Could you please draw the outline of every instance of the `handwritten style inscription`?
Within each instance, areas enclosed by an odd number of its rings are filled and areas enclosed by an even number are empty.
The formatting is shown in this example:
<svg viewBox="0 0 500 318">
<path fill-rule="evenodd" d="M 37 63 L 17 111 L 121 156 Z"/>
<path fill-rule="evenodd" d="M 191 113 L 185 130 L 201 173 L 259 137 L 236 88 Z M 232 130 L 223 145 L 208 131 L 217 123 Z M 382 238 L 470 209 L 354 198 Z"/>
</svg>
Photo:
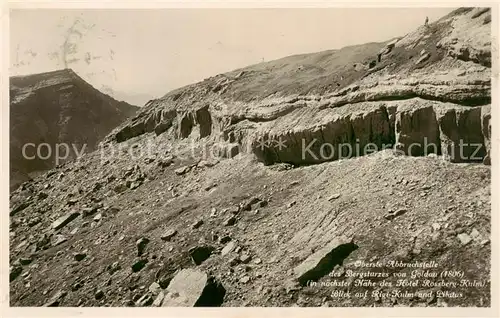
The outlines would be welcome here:
<svg viewBox="0 0 500 318">
<path fill-rule="evenodd" d="M 399 261 L 379 262 L 371 262 L 357 261 L 347 268 L 342 270 L 335 270 L 330 273 L 327 278 L 320 281 L 309 281 L 307 285 L 311 287 L 326 288 L 331 288 L 331 299 L 354 298 L 371 299 L 377 301 L 388 299 L 392 300 L 405 298 L 409 300 L 417 298 L 434 300 L 438 298 L 446 300 L 465 297 L 463 290 L 469 288 L 487 287 L 489 282 L 484 280 L 473 280 L 465 278 L 465 274 L 462 270 L 444 269 L 436 261 L 422 262 L 413 262 L 407 263 Z"/>
</svg>

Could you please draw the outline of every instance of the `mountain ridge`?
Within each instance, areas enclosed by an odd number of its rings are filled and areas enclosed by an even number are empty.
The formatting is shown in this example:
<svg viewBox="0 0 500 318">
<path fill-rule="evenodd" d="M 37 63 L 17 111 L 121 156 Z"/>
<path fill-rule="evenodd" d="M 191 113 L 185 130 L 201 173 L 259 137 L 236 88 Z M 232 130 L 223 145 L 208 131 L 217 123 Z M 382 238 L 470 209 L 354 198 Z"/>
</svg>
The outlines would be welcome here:
<svg viewBox="0 0 500 318">
<path fill-rule="evenodd" d="M 14 172 L 11 187 L 15 187 L 27 179 L 27 174 L 40 170 L 50 169 L 54 164 L 54 158 L 29 160 L 22 155 L 22 148 L 29 143 L 47 143 L 52 149 L 59 143 L 74 144 L 80 146 L 87 145 L 89 150 L 93 150 L 97 144 L 109 131 L 128 117 L 135 113 L 138 108 L 127 103 L 116 101 L 110 96 L 100 92 L 70 69 L 59 70 L 23 76 L 15 76 L 10 78 L 11 134 L 11 142 L 10 146 L 11 156 L 10 162 Z M 103 122 L 101 118 L 107 118 Z M 27 156 L 32 157 L 31 153 Z"/>
</svg>

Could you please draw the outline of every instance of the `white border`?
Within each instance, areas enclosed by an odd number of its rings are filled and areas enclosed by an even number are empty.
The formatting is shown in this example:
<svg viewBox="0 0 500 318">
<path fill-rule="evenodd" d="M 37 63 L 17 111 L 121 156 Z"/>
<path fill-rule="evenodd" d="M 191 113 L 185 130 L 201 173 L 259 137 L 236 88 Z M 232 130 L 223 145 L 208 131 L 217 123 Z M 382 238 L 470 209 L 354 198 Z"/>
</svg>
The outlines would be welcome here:
<svg viewBox="0 0 500 318">
<path fill-rule="evenodd" d="M 17 1 L 3 2 L 1 8 L 2 51 L 0 55 L 2 63 L 1 81 L 2 113 L 1 121 L 2 151 L 1 167 L 3 174 L 1 200 L 3 210 L 0 214 L 2 229 L 2 248 L 1 285 L 2 317 L 66 317 L 70 316 L 93 317 L 135 317 L 139 316 L 160 317 L 254 317 L 269 316 L 274 317 L 283 316 L 289 318 L 308 316 L 319 317 L 344 317 L 348 316 L 393 317 L 500 317 L 498 285 L 500 278 L 498 274 L 498 246 L 499 198 L 493 194 L 500 194 L 498 174 L 499 142 L 498 117 L 498 36 L 499 32 L 498 15 L 498 2 L 448 1 L 433 2 L 425 1 L 413 1 L 404 3 L 398 0 L 386 1 L 245 1 L 89 1 Z M 9 99 L 8 95 L 9 71 L 9 22 L 8 15 L 9 9 L 20 9 L 93 8 L 97 9 L 108 8 L 261 8 L 276 8 L 367 7 L 459 7 L 462 6 L 485 6 L 492 7 L 492 125 L 492 180 L 491 197 L 492 201 L 491 276 L 492 291 L 491 298 L 492 308 L 371 308 L 295 308 L 254 307 L 238 308 L 232 307 L 208 308 L 72 308 L 8 307 L 9 239 L 8 229 L 9 219 L 9 162 L 8 144 L 9 124 Z"/>
</svg>

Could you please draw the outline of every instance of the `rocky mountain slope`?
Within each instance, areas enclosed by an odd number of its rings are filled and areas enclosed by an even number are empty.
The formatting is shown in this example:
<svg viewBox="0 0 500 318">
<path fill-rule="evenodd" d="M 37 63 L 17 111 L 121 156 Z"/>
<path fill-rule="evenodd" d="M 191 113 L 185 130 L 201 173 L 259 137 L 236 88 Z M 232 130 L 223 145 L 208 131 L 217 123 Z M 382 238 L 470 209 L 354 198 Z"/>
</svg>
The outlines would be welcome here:
<svg viewBox="0 0 500 318">
<path fill-rule="evenodd" d="M 489 164 L 491 83 L 490 10 L 479 8 L 462 8 L 401 38 L 312 54 L 293 56 L 229 72 L 171 92 L 145 105 L 135 116 L 112 131 L 103 141 L 101 150 L 54 169 L 19 188 L 11 194 L 10 270 L 11 306 L 443 306 L 490 306 L 490 169 Z M 374 151 L 347 153 L 344 148 L 361 149 L 369 145 Z M 428 262 L 428 267 L 417 268 L 403 265 Z M 367 291 L 367 298 L 354 295 Z"/>
<path fill-rule="evenodd" d="M 10 122 L 11 126 L 10 141 L 11 186 L 12 189 L 30 178 L 29 174 L 38 171 L 48 170 L 56 165 L 55 153 L 56 145 L 63 143 L 68 144 L 71 151 L 67 159 L 75 158 L 76 154 L 73 147 L 80 151 L 85 144 L 87 151 L 94 150 L 96 145 L 114 128 L 133 115 L 138 108 L 127 103 L 117 101 L 95 89 L 70 69 L 51 72 L 10 78 Z M 35 154 L 39 145 L 44 143 L 50 144 L 51 154 L 45 145 L 41 149 L 41 156 Z M 26 159 L 23 155 L 23 146 L 33 142 L 33 146 L 26 146 Z M 61 156 L 65 157 L 65 149 L 61 148 Z"/>
</svg>

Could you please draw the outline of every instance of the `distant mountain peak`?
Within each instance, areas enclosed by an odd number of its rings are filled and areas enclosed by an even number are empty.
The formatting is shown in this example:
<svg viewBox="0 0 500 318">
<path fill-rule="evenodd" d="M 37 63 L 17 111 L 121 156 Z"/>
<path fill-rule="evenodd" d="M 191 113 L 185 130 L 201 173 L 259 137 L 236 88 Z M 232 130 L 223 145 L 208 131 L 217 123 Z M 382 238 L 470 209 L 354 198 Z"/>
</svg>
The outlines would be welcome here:
<svg viewBox="0 0 500 318">
<path fill-rule="evenodd" d="M 33 149 L 41 143 L 46 143 L 53 147 L 59 143 L 64 143 L 81 146 L 86 145 L 87 150 L 93 150 L 101 139 L 115 127 L 134 114 L 138 108 L 125 102 L 118 101 L 94 88 L 71 69 L 67 68 L 43 73 L 10 77 L 10 114 L 11 128 L 10 157 L 11 167 L 16 173 L 12 174 L 11 185 L 14 187 L 24 180 L 29 173 L 48 169 L 57 164 L 52 157 L 45 160 L 41 158 L 30 159 L 24 158 L 22 151 L 23 145 L 34 144 Z"/>
</svg>

